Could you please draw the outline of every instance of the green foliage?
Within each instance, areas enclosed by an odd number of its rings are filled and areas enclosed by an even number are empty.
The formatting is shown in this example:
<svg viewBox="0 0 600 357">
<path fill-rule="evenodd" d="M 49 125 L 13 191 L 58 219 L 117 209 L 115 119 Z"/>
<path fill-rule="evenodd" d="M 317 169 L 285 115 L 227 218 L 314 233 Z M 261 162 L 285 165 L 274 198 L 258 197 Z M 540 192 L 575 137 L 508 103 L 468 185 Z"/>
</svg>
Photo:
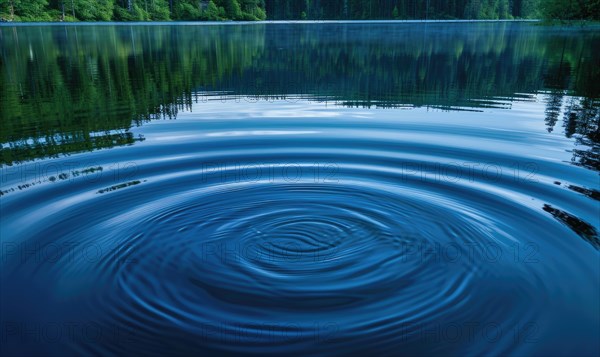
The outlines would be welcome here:
<svg viewBox="0 0 600 357">
<path fill-rule="evenodd" d="M 149 20 L 164 21 L 170 20 L 170 15 L 169 6 L 166 0 L 143 0 L 147 5 L 147 10 Z M 198 14 L 199 16 L 199 11 Z"/>
<path fill-rule="evenodd" d="M 80 20 L 85 21 L 142 21 L 191 20 L 241 20 L 252 21 L 270 19 L 452 19 L 458 18 L 480 19 L 540 18 L 566 20 L 600 20 L 600 0 L 209 0 L 16 0 L 0 0 L 0 18 L 18 21 Z"/>
<path fill-rule="evenodd" d="M 239 0 L 241 9 L 243 13 L 244 18 L 251 21 L 254 20 L 266 20 L 266 14 L 260 6 L 260 0 Z"/>
<path fill-rule="evenodd" d="M 134 21 L 145 21 L 149 20 L 148 14 L 137 4 L 134 4 L 132 8 L 131 14 L 133 22 Z"/>
<path fill-rule="evenodd" d="M 132 21 L 135 19 L 134 18 L 131 12 L 124 8 L 120 6 L 115 6 L 113 14 L 113 19 L 117 21 Z"/>
<path fill-rule="evenodd" d="M 237 20 L 241 20 L 242 18 L 242 12 L 241 7 L 238 1 L 236 0 L 219 0 L 220 5 L 225 9 L 226 13 L 228 19 Z"/>
<path fill-rule="evenodd" d="M 498 0 L 497 5 L 497 12 L 496 10 L 498 17 L 496 17 L 502 19 L 506 19 L 510 18 L 509 11 L 509 5 L 508 0 Z"/>
<path fill-rule="evenodd" d="M 570 20 L 581 20 L 583 19 L 596 20 L 600 19 L 600 0 L 543 0 L 540 4 L 540 9 L 541 13 L 545 19 Z"/>
<path fill-rule="evenodd" d="M 45 0 L 2 0 L 2 4 L 0 6 L 0 16 L 5 19 L 19 21 L 48 21 L 52 20 L 48 11 L 48 2 Z"/>
<path fill-rule="evenodd" d="M 119 0 L 0 0 L 0 17 L 6 20 L 25 21 L 166 21 L 171 19 L 178 20 L 210 20 L 214 21 L 231 19 L 253 21 L 266 19 L 264 0 Z"/>
<path fill-rule="evenodd" d="M 166 0 L 115 0 L 117 1 L 114 7 L 114 19 L 121 21 L 147 21 L 151 20 L 162 21 L 169 20 L 170 18 L 169 6 Z M 129 5 L 131 5 L 131 9 L 129 9 Z"/>
<path fill-rule="evenodd" d="M 590 0 L 586 2 L 586 6 L 585 9 L 587 13 L 587 17 L 590 19 L 595 20 L 600 20 L 600 0 Z"/>
<path fill-rule="evenodd" d="M 262 8 L 256 8 L 255 13 L 255 17 L 256 15 L 257 19 L 262 21 L 267 19 L 267 15 L 264 9 Z"/>
<path fill-rule="evenodd" d="M 540 0 L 522 0 L 519 9 L 518 17 L 525 18 L 540 18 Z"/>
<path fill-rule="evenodd" d="M 544 0 L 542 4 L 542 12 L 545 18 L 552 19 L 564 19 L 569 20 L 574 19 L 579 17 L 579 13 L 581 9 L 574 7 L 572 0 Z"/>
<path fill-rule="evenodd" d="M 110 21 L 113 16 L 114 0 L 73 0 L 72 5 L 69 3 L 70 13 L 74 12 L 77 19 L 84 21 Z"/>
<path fill-rule="evenodd" d="M 184 20 L 198 20 L 201 16 L 201 12 L 199 8 L 187 2 L 178 2 L 174 7 L 174 18 Z"/>
<path fill-rule="evenodd" d="M 216 21 L 221 19 L 221 12 L 214 2 L 211 0 L 208 4 L 206 9 L 201 13 L 201 19 L 209 21 Z M 222 9 L 222 12 L 224 12 L 224 9 Z"/>
</svg>

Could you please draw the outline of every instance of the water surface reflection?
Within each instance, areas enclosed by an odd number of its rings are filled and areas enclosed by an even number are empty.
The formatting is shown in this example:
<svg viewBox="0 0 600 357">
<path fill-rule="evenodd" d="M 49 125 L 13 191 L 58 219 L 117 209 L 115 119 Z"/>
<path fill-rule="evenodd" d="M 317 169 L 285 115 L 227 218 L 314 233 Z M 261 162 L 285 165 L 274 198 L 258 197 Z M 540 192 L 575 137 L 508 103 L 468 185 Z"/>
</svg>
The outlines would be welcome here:
<svg viewBox="0 0 600 357">
<path fill-rule="evenodd" d="M 593 355 L 598 353 L 599 316 L 600 142 L 600 32 L 595 28 L 546 28 L 523 23 L 447 24 L 342 23 L 280 24 L 239 25 L 0 26 L 0 92 L 2 292 L 2 352 L 10 355 L 239 353 L 384 354 L 435 355 Z"/>
</svg>

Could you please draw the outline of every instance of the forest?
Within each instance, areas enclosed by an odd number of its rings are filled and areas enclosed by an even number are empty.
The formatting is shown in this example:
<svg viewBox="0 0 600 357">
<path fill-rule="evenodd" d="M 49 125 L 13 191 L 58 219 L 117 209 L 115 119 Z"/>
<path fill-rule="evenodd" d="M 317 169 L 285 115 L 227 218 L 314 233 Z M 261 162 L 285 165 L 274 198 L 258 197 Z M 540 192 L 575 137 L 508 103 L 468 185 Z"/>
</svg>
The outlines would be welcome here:
<svg viewBox="0 0 600 357">
<path fill-rule="evenodd" d="M 244 21 L 275 20 L 342 20 L 395 19 L 399 20 L 420 19 L 442 20 L 447 19 L 537 19 L 542 18 L 550 20 L 600 20 L 600 0 L 0 0 L 0 21 L 168 21 L 172 20 L 189 21 L 223 21 L 227 20 Z"/>
</svg>

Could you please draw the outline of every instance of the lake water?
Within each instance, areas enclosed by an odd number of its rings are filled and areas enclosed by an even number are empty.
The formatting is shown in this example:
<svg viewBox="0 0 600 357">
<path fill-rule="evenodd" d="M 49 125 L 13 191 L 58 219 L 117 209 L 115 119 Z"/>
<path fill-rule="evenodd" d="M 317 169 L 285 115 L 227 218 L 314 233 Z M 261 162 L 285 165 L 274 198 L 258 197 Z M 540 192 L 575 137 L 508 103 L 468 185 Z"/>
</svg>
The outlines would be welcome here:
<svg viewBox="0 0 600 357">
<path fill-rule="evenodd" d="M 541 27 L 527 23 L 366 23 L 296 23 L 205 25 L 45 25 L 0 27 L 1 303 L 2 353 L 8 355 L 237 353 L 439 355 L 596 355 L 600 349 L 600 238 L 600 28 Z"/>
</svg>

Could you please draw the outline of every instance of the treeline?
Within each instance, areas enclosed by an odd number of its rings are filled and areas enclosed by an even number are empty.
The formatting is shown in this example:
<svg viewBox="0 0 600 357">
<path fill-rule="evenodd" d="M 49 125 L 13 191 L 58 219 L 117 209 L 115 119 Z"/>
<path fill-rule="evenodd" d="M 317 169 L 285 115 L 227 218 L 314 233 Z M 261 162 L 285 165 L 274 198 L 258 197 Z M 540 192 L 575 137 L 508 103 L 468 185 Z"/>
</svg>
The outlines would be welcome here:
<svg viewBox="0 0 600 357">
<path fill-rule="evenodd" d="M 266 0 L 266 8 L 270 18 L 285 19 L 418 19 L 499 19 L 522 18 L 534 18 L 538 17 L 539 4 L 540 0 L 299 0 Z"/>
<path fill-rule="evenodd" d="M 14 21 L 158 21 L 181 20 L 201 20 L 210 21 L 231 20 L 254 21 L 266 19 L 264 0 L 124 0 L 0 0 L 0 17 L 5 20 Z"/>
<path fill-rule="evenodd" d="M 538 18 L 571 20 L 580 19 L 600 20 L 600 0 L 266 0 L 266 8 L 269 18 L 282 19 L 492 19 L 525 19 Z"/>
<path fill-rule="evenodd" d="M 253 21 L 260 20 L 301 20 L 350 19 L 355 20 L 382 19 L 517 19 L 538 18 L 572 20 L 583 19 L 600 20 L 600 0 L 0 0 L 0 17 L 5 20 L 14 21 L 157 21 L 180 20 L 203 20 L 208 21 L 231 20 Z"/>
</svg>

